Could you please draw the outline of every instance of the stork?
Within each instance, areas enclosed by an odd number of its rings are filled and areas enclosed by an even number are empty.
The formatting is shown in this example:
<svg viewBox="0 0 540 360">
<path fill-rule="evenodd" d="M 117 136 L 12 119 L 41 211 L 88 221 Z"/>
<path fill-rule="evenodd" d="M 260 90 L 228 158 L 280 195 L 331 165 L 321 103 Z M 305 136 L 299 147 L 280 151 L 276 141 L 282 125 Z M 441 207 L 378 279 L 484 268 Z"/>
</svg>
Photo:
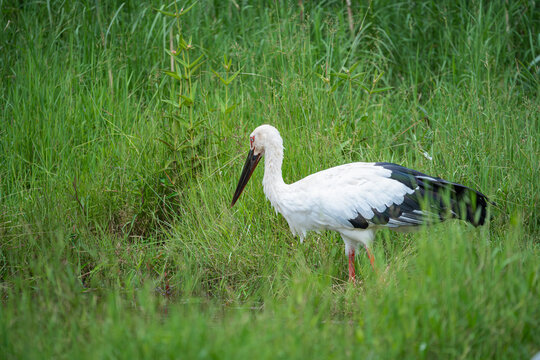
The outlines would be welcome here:
<svg viewBox="0 0 540 360">
<path fill-rule="evenodd" d="M 476 190 L 391 163 L 383 162 L 371 163 L 355 162 L 327 169 L 308 176 L 292 184 L 286 184 L 282 178 L 283 142 L 277 129 L 270 125 L 261 125 L 250 134 L 250 149 L 231 203 L 231 208 L 236 203 L 262 156 L 266 156 L 263 182 L 264 193 L 276 211 L 286 219 L 292 233 L 303 241 L 308 231 L 333 230 L 339 232 L 345 244 L 345 251 L 349 261 L 349 281 L 355 281 L 354 258 L 361 245 L 365 248 L 373 268 L 375 260 L 369 249 L 377 230 L 384 227 L 397 231 L 409 230 L 422 225 L 427 225 L 453 218 L 465 220 L 475 226 L 483 225 L 486 218 L 488 198 Z"/>
</svg>

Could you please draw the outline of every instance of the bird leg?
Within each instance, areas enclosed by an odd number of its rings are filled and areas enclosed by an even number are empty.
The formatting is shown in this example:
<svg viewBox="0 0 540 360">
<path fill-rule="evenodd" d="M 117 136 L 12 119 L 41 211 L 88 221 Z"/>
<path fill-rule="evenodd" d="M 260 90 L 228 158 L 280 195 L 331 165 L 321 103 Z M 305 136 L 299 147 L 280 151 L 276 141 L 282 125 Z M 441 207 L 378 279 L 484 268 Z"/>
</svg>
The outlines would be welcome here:
<svg viewBox="0 0 540 360">
<path fill-rule="evenodd" d="M 354 283 L 355 281 L 355 270 L 354 261 L 355 253 L 354 249 L 349 252 L 348 256 L 349 262 L 349 281 Z M 375 272 L 374 261 L 374 257 L 372 253 L 370 251 L 366 245 L 365 248 L 372 268 Z"/>
<path fill-rule="evenodd" d="M 349 261 L 349 280 L 350 282 L 354 282 L 355 280 L 355 272 L 354 261 L 355 251 L 353 250 L 351 251 L 350 251 L 348 255 Z"/>
<path fill-rule="evenodd" d="M 370 261 L 371 266 L 373 270 L 375 270 L 374 263 L 374 257 L 373 255 L 369 250 L 367 246 L 365 248 Z"/>
</svg>

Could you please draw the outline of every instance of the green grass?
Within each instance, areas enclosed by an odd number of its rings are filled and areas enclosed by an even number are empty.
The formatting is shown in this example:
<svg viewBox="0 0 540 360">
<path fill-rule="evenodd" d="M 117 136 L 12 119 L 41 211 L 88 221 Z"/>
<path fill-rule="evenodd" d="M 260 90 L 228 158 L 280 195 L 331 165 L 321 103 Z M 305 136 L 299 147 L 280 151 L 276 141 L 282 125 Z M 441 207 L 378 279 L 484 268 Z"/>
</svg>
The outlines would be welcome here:
<svg viewBox="0 0 540 360">
<path fill-rule="evenodd" d="M 356 36 L 350 36 L 344 1 L 306 2 L 302 20 L 296 1 L 239 2 L 201 1 L 181 19 L 184 38 L 192 38 L 194 56 L 204 53 L 205 63 L 193 77 L 198 89 L 191 116 L 201 124 L 202 142 L 174 153 L 161 141 L 171 134 L 194 135 L 175 129 L 169 115 L 186 116 L 161 100 L 174 100 L 180 86 L 167 77 L 170 19 L 153 9 L 175 10 L 172 5 L 113 2 L 1 2 L 0 53 L 0 352 L 3 358 L 351 358 L 529 358 L 540 349 L 540 320 L 539 91 L 540 20 L 535 2 L 361 2 L 353 7 Z M 292 236 L 284 219 L 275 213 L 261 191 L 262 169 L 258 169 L 234 209 L 229 206 L 248 146 L 248 134 L 260 123 L 274 124 L 281 132 L 285 144 L 284 179 L 288 183 L 325 168 L 352 161 L 391 161 L 479 189 L 498 205 L 491 208 L 491 222 L 479 229 L 454 221 L 408 235 L 380 231 L 374 244 L 375 272 L 363 254 L 357 258 L 358 285 L 347 284 L 347 262 L 340 237 L 336 233 L 311 234 L 302 245 Z M 224 54 L 232 60 L 233 70 L 242 72 L 227 90 L 210 70 L 220 71 Z M 360 84 L 338 83 L 338 74 L 354 66 Z M 236 107 L 229 113 L 220 112 L 219 101 L 227 96 Z"/>
</svg>

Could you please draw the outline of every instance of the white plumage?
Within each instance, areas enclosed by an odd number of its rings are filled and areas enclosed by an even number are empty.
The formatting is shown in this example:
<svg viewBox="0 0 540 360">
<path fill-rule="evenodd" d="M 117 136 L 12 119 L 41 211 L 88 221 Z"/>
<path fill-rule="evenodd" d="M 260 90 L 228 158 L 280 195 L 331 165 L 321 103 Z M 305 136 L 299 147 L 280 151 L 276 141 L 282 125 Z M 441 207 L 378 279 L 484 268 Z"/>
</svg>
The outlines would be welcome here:
<svg viewBox="0 0 540 360">
<path fill-rule="evenodd" d="M 475 190 L 390 163 L 352 163 L 331 168 L 308 176 L 292 184 L 285 184 L 282 177 L 283 146 L 282 139 L 277 129 L 269 125 L 261 125 L 254 130 L 250 136 L 250 150 L 242 174 L 232 201 L 234 205 L 263 154 L 265 155 L 265 168 L 263 182 L 264 193 L 276 211 L 282 214 L 287 221 L 293 234 L 299 236 L 302 241 L 308 231 L 333 230 L 340 233 L 345 243 L 345 251 L 349 258 L 349 279 L 354 279 L 354 270 L 353 259 L 360 246 L 365 246 L 373 266 L 373 258 L 368 250 L 378 228 L 387 227 L 396 230 L 441 221 L 449 217 L 458 217 L 477 225 L 483 224 L 486 216 L 487 197 Z"/>
</svg>

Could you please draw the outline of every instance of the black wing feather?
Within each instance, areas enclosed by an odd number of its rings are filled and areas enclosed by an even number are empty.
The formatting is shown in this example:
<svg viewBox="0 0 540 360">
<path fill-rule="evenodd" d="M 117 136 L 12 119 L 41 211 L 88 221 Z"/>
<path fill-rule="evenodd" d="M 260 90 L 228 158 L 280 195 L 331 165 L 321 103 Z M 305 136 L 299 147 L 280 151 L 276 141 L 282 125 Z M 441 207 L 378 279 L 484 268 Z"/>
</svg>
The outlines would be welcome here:
<svg viewBox="0 0 540 360">
<path fill-rule="evenodd" d="M 349 220 L 354 227 L 366 229 L 369 224 L 378 225 L 386 225 L 390 227 L 409 226 L 439 222 L 449 218 L 457 218 L 468 221 L 475 226 L 483 225 L 486 219 L 488 198 L 484 194 L 460 184 L 450 182 L 440 178 L 430 176 L 415 170 L 409 169 L 393 163 L 380 162 L 375 164 L 391 171 L 390 178 L 400 182 L 415 191 L 411 194 L 407 194 L 401 204 L 393 204 L 381 212 L 373 209 L 374 216 L 370 219 L 363 218 L 360 214 L 355 218 Z"/>
</svg>

